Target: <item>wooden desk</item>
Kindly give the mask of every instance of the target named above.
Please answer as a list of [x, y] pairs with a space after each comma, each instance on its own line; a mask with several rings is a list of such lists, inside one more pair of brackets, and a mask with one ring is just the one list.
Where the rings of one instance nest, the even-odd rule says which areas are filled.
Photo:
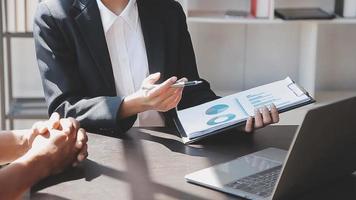
[[[89, 159], [81, 167], [69, 170], [57, 176], [48, 178], [40, 183], [32, 189], [31, 199], [84, 199], [88, 200], [125, 199], [142, 200], [161, 199], [195, 199], [199, 200], [214, 199], [238, 199], [240, 198], [188, 183], [183, 179], [186, 174], [254, 152], [269, 147], [288, 149], [296, 130], [296, 126], [270, 126], [252, 135], [247, 135], [239, 133], [228, 133], [224, 135], [215, 136], [204, 141], [197, 145], [186, 146], [182, 144], [180, 138], [174, 135], [174, 131], [162, 128], [151, 129], [137, 128], [131, 129], [125, 136], [113, 137], [89, 134]], [[337, 183], [330, 184], [328, 188], [317, 189], [301, 199], [356, 199], [356, 177], [351, 176]]]

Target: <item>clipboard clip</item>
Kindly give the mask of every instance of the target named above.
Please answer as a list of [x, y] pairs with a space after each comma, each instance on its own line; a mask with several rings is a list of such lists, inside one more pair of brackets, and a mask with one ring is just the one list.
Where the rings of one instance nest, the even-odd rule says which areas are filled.
[[305, 95], [309, 96], [309, 94], [305, 89], [294, 82], [292, 83], [290, 83], [287, 87], [298, 97], [303, 96], [301, 95]]

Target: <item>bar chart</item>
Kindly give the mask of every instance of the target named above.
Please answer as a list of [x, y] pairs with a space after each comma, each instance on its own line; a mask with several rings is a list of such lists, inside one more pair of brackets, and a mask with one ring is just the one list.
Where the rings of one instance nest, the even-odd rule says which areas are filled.
[[282, 98], [276, 98], [273, 94], [269, 93], [262, 92], [260, 93], [247, 95], [246, 97], [253, 107], [258, 108], [260, 108], [264, 106], [268, 106], [274, 103], [277, 108], [287, 104], [290, 102], [288, 101], [282, 101]]

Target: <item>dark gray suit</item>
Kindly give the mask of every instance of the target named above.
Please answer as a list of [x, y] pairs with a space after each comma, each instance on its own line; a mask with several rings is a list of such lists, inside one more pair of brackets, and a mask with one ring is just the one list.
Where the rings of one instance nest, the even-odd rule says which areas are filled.
[[[117, 96], [112, 68], [99, 11], [96, 0], [48, 0], [40, 3], [36, 15], [34, 27], [34, 33], [38, 63], [42, 79], [45, 94], [50, 114], [55, 111], [60, 113], [62, 117], [73, 117], [80, 121], [81, 125], [89, 131], [105, 133], [121, 133], [127, 131], [133, 124], [137, 116], [133, 116], [127, 119], [119, 120], [118, 113], [123, 97]], [[172, 76], [186, 77], [190, 80], [199, 80], [191, 39], [187, 29], [186, 19], [180, 4], [172, 0], [137, 0], [139, 13], [147, 52], [150, 73], [162, 72], [162, 81]], [[179, 108], [185, 108], [218, 98], [210, 89], [209, 83], [204, 80], [204, 84], [197, 87], [185, 89]], [[174, 111], [165, 113], [166, 122], [170, 122], [175, 115]]]

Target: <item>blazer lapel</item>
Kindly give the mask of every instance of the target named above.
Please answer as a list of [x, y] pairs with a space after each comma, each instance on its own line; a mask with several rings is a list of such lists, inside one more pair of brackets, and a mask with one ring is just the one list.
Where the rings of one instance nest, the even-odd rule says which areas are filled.
[[115, 83], [110, 56], [106, 42], [105, 36], [101, 20], [100, 12], [97, 5], [96, 0], [75, 0], [73, 6], [82, 11], [75, 18], [75, 20], [83, 37], [96, 64], [100, 73], [104, 80], [107, 86], [114, 91], [116, 91], [115, 87]]
[[164, 74], [165, 64], [165, 42], [164, 44], [165, 39], [164, 28], [162, 21], [155, 14], [153, 6], [155, 6], [150, 1], [144, 0], [137, 0], [138, 8], [141, 24], [143, 34], [146, 47], [147, 56], [148, 58], [149, 70], [151, 74], [157, 72], [161, 72], [162, 78], [165, 78]]

